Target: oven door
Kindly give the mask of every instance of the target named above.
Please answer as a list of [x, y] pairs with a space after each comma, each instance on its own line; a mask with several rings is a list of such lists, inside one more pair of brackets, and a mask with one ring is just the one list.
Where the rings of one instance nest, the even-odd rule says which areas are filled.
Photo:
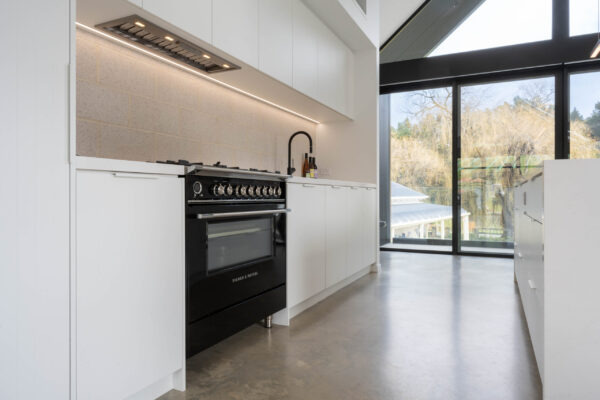
[[223, 210], [218, 207], [210, 210], [197, 209], [188, 214], [186, 231], [186, 263], [188, 307], [188, 322], [193, 322], [201, 318], [285, 284], [285, 214], [286, 208], [269, 206], [268, 209]]

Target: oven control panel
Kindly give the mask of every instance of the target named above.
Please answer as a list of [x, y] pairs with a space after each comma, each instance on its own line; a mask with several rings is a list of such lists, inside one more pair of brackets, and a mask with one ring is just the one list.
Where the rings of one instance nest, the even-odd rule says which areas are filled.
[[250, 201], [267, 200], [285, 200], [285, 182], [281, 181], [258, 180], [252, 179], [226, 178], [210, 177], [194, 175], [188, 175], [186, 178], [186, 200], [246, 200]]

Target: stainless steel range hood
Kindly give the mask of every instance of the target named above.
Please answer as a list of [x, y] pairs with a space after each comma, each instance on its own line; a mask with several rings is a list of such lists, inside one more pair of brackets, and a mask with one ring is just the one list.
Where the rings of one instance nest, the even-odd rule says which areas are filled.
[[195, 68], [208, 73], [212, 73], [228, 71], [240, 69], [238, 65], [232, 63], [174, 34], [165, 30], [150, 22], [136, 15], [126, 17], [96, 25], [96, 28], [100, 29], [111, 35], [123, 40], [133, 43], [147, 51], [151, 51], [161, 56], [171, 58]]

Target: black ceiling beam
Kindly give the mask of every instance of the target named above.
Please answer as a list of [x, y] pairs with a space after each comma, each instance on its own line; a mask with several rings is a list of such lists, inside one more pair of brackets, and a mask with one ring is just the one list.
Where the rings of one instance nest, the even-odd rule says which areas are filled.
[[387, 39], [385, 41], [380, 47], [379, 50], [382, 51], [407, 25], [412, 22], [419, 13], [429, 4], [431, 0], [425, 0], [397, 30]]
[[392, 85], [423, 81], [428, 81], [506, 71], [514, 71], [532, 68], [565, 64], [599, 61], [589, 59], [590, 53], [597, 40], [597, 34], [592, 34], [565, 39], [560, 37], [553, 40], [502, 47], [434, 57], [395, 62], [380, 65], [380, 86]]

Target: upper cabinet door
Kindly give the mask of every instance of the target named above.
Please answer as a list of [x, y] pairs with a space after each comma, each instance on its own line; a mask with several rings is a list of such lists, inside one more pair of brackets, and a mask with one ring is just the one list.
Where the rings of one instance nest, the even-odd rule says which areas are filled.
[[318, 51], [319, 31], [322, 25], [321, 21], [304, 5], [301, 0], [293, 0], [293, 87], [299, 91], [314, 99], [318, 99]]
[[292, 0], [259, 0], [259, 28], [258, 32], [259, 38], [259, 69], [263, 72], [280, 81], [292, 87]]
[[246, 63], [258, 69], [258, 0], [215, 0], [213, 3], [213, 45]]
[[349, 54], [352, 54], [338, 37], [326, 27], [322, 25], [322, 29], [318, 31], [320, 35], [318, 49], [318, 100], [338, 111], [346, 113], [347, 109], [350, 66]]
[[212, 0], [143, 0], [143, 8], [164, 20], [178, 27], [192, 35], [208, 43], [212, 43]]

